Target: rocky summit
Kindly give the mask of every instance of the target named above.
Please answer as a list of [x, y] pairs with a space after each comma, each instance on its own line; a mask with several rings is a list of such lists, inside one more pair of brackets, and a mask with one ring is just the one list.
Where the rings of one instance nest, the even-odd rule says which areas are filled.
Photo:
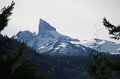
[[[94, 40], [94, 39], [90, 41], [81, 41], [77, 39], [72, 38], [68, 36], [63, 35], [58, 32], [57, 32], [56, 28], [50, 25], [49, 23], [42, 19], [40, 19], [39, 22], [38, 33], [36, 34], [35, 32], [33, 33], [27, 30], [25, 31], [20, 31], [17, 35], [17, 40], [19, 40], [19, 41], [27, 43], [27, 45], [33, 48], [39, 52], [40, 53], [42, 53], [52, 55], [71, 55], [69, 56], [74, 55], [88, 55], [91, 51], [92, 50], [96, 50], [96, 46], [95, 43], [98, 42], [98, 45], [101, 46], [101, 50], [99, 51], [103, 52], [106, 52], [108, 49], [111, 49], [111, 45], [114, 45], [114, 51], [112, 50], [107, 52], [112, 53], [119, 53], [119, 51], [120, 47], [119, 49], [120, 44], [117, 44], [109, 41], [103, 40], [98, 39], [99, 41]], [[108, 47], [109, 44], [109, 48]]]

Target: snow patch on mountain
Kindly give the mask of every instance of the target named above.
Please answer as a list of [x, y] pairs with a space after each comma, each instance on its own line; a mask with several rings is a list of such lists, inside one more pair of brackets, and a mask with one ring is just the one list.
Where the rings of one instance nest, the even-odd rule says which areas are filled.
[[29, 31], [22, 31], [17, 34], [18, 38], [16, 39], [19, 40], [23, 42], [27, 42], [27, 45], [31, 47], [32, 47], [37, 50], [42, 46], [44, 46], [44, 45], [53, 41], [57, 41], [55, 40], [62, 41], [80, 41], [78, 39], [74, 39], [72, 38], [61, 34], [56, 31], [56, 28], [55, 28], [45, 21], [41, 19], [39, 21], [39, 25], [38, 34], [34, 33], [36, 32], [33, 33]]
[[86, 55], [91, 52], [89, 51], [93, 49], [91, 49], [79, 44], [80, 45], [73, 44], [69, 42], [61, 41], [55, 41], [51, 42], [41, 47], [36, 51], [40, 51], [38, 52], [47, 54], [49, 53], [51, 55]]
[[98, 45], [99, 47], [99, 51], [102, 52], [107, 52], [113, 54], [120, 54], [120, 44], [118, 43], [113, 42], [105, 40], [97, 39], [93, 39], [91, 40], [87, 40], [79, 42], [81, 44], [87, 47], [89, 47], [93, 49], [97, 50]]
[[21, 31], [17, 34], [17, 38], [16, 39], [22, 42], [28, 43], [26, 44], [31, 47], [32, 47], [39, 52], [42, 53], [53, 55], [86, 55], [91, 52], [92, 49], [97, 50], [97, 46], [101, 47], [100, 48], [99, 51], [102, 52], [106, 52], [114, 54], [116, 54], [120, 53], [120, 44], [118, 43], [111, 42], [106, 40], [96, 39], [80, 41], [78, 39], [74, 39], [68, 36], [63, 35], [56, 31], [56, 28], [52, 26], [48, 23], [45, 21], [41, 19], [39, 21], [39, 26], [37, 35], [34, 31], [33, 33], [29, 31]]

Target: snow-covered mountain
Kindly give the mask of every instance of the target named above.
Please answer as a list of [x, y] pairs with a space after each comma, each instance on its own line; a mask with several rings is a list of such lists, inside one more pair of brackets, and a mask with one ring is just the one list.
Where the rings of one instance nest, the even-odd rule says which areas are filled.
[[[120, 51], [120, 44], [112, 42], [105, 40], [97, 39], [82, 41], [77, 40], [79, 39], [74, 39], [68, 36], [63, 35], [57, 32], [55, 28], [45, 21], [41, 19], [40, 18], [39, 25], [38, 34], [34, 33], [36, 32], [33, 33], [29, 31], [20, 31], [17, 35], [17, 40], [22, 41], [27, 43], [27, 45], [33, 48], [39, 52], [42, 53], [53, 55], [86, 55], [91, 52], [91, 50], [95, 49], [96, 51], [96, 47], [99, 46], [100, 46], [100, 47], [99, 51], [104, 52], [115, 53], [119, 53]], [[97, 45], [96, 43], [97, 40]]]
[[90, 52], [91, 52], [92, 49], [89, 48], [80, 44], [75, 44], [65, 41], [60, 41], [56, 40], [58, 41], [53, 41], [44, 45], [45, 46], [41, 46], [38, 50], [40, 52], [42, 52], [46, 54], [55, 55], [73, 55], [71, 56], [75, 55], [73, 56], [80, 55], [86, 55]]
[[63, 35], [57, 32], [56, 29], [57, 28], [55, 28], [45, 21], [41, 19], [40, 19], [39, 23], [39, 27], [38, 34], [34, 33], [36, 32], [33, 33], [29, 31], [21, 31], [16, 35], [18, 36], [17, 40], [25, 42], [27, 42], [27, 45], [34, 48], [35, 49], [39, 52], [42, 53], [44, 53], [52, 55], [86, 55], [88, 54], [88, 50], [89, 48], [84, 47], [86, 46], [81, 45], [77, 45], [70, 43], [72, 41], [77, 42], [81, 42], [77, 39], [74, 39], [68, 36]]
[[89, 47], [93, 49], [97, 50], [97, 48], [98, 46], [98, 50], [101, 52], [105, 52], [113, 54], [120, 54], [120, 43], [117, 43], [105, 40], [99, 39], [94, 39], [90, 40], [85, 40], [80, 42], [79, 44], [81, 44], [87, 47]]
[[61, 34], [56, 31], [56, 28], [55, 28], [45, 21], [41, 19], [40, 19], [39, 23], [39, 27], [38, 34], [30, 32], [31, 31], [21, 31], [17, 34], [18, 38], [18, 40], [22, 41], [27, 42], [27, 44], [31, 47], [35, 48], [36, 49], [46, 44], [47, 43], [51, 42], [52, 41], [58, 40], [61, 41], [80, 41], [78, 39], [74, 39], [67, 36]]

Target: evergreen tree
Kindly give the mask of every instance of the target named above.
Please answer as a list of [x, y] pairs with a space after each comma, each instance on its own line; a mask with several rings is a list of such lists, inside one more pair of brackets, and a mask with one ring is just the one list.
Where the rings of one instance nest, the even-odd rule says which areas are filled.
[[5, 36], [1, 35], [0, 36], [0, 59], [4, 56], [10, 53], [7, 51], [11, 50], [14, 42], [14, 39], [13, 38], [9, 38]]
[[15, 64], [13, 68], [12, 66], [12, 79], [25, 79], [23, 78], [28, 79], [36, 79], [38, 77], [36, 73], [37, 66], [38, 65], [33, 63], [32, 65], [32, 62], [28, 54], [26, 53], [29, 52], [27, 48], [26, 49], [26, 44], [22, 43], [12, 54], [14, 55], [10, 57], [14, 58], [16, 58], [12, 60], [18, 60]]
[[[33, 63], [32, 62], [28, 56], [28, 55], [25, 54], [28, 52], [28, 51], [26, 47], [26, 44], [24, 43], [20, 44], [13, 52], [5, 53], [9, 51], [5, 51], [9, 49], [10, 49], [13, 42], [14, 42], [14, 38], [9, 38], [5, 39], [0, 33], [1, 38], [0, 39], [0, 79], [35, 79], [39, 77], [37, 76], [36, 71], [37, 65]], [[0, 15], [0, 32], [7, 26], [9, 19], [9, 18], [12, 13], [11, 11], [13, 10], [15, 4], [13, 1], [10, 6], [6, 7], [3, 8]]]
[[0, 19], [0, 34], [2, 30], [8, 25], [9, 17], [11, 16], [12, 12], [11, 11], [13, 10], [15, 3], [13, 1], [10, 6], [6, 7], [5, 6], [2, 10], [1, 8]]
[[108, 21], [107, 20], [106, 18], [103, 18], [103, 24], [108, 30], [110, 35], [113, 35], [111, 38], [118, 40], [120, 39], [120, 25], [116, 26], [115, 26]]
[[112, 77], [112, 72], [111, 65], [112, 67], [112, 62], [109, 61], [109, 59], [107, 59], [105, 54], [103, 53], [99, 53], [96, 55], [92, 54], [94, 55], [92, 55], [94, 60], [94, 63], [91, 64], [90, 62], [87, 67], [86, 66], [87, 71], [92, 78], [95, 79], [110, 79], [108, 78]]
[[[13, 51], [14, 52], [5, 56], [3, 56], [2, 60], [1, 58], [0, 67], [1, 67], [0, 71], [3, 72], [1, 76], [0, 74], [0, 78], [5, 79], [12, 77], [11, 76], [12, 68], [16, 62], [20, 59], [20, 57], [23, 52], [23, 44], [19, 45], [21, 46], [17, 46], [19, 47], [17, 48]], [[7, 75], [7, 76], [6, 77], [6, 75]]]
[[[120, 78], [120, 60], [111, 61], [107, 56], [109, 55], [106, 54], [101, 52], [100, 54], [100, 51], [97, 55], [93, 54], [91, 54], [92, 57], [94, 61], [94, 63], [89, 63], [88, 66], [86, 66], [87, 71], [92, 78], [95, 79], [111, 79]], [[103, 24], [108, 30], [110, 35], [113, 35], [111, 38], [118, 40], [120, 39], [120, 26], [118, 25], [119, 26], [115, 26], [108, 22], [106, 18], [103, 18]]]
[[6, 5], [2, 10], [1, 8], [0, 15], [0, 58], [7, 53], [5, 49], [6, 48], [8, 48], [9, 50], [11, 43], [12, 45], [13, 39], [14, 38], [10, 38], [4, 39], [2, 34], [1, 33], [2, 30], [8, 25], [9, 17], [11, 16], [13, 8], [14, 8], [15, 3], [13, 1], [10, 6], [6, 7]]

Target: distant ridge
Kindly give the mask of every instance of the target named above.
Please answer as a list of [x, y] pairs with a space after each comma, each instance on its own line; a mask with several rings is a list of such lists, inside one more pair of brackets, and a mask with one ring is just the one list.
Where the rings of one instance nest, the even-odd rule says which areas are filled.
[[[56, 28], [50, 25], [49, 23], [42, 19], [40, 19], [39, 22], [38, 33], [36, 34], [35, 32], [33, 33], [27, 30], [28, 31], [20, 31], [17, 35], [17, 40], [25, 42], [27, 42], [27, 45], [33, 48], [39, 52], [39, 53], [43, 53], [53, 55], [86, 55], [92, 51], [90, 50], [96, 50], [96, 46], [95, 45], [96, 41], [95, 39], [91, 40], [81, 41], [77, 39], [72, 38], [68, 36], [63, 35], [57, 32]], [[102, 46], [100, 50], [98, 51], [104, 52], [115, 53], [119, 53], [120, 51], [120, 44], [115, 43], [105, 40], [96, 39], [98, 40], [98, 44]]]

